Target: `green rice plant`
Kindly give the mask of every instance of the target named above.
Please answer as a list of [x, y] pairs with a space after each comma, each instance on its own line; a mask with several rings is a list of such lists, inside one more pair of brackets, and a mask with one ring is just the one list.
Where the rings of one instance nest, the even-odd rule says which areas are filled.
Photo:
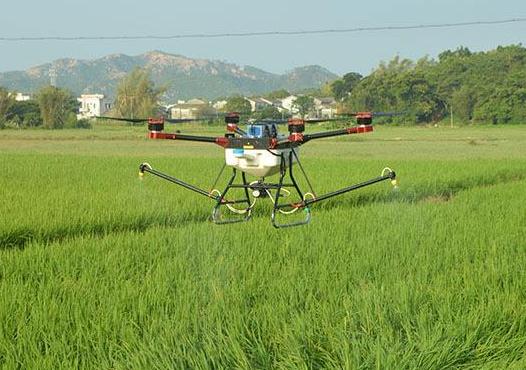
[[[313, 207], [313, 220], [309, 226], [280, 230], [270, 227], [268, 202], [259, 204], [250, 223], [216, 226], [207, 221], [213, 202], [151, 177], [137, 179], [138, 164], [143, 161], [206, 188], [223, 162], [221, 148], [145, 141], [136, 128], [107, 128], [112, 140], [104, 136], [105, 130], [95, 126], [94, 133], [58, 134], [35, 130], [26, 138], [1, 132], [0, 145], [0, 220], [0, 368], [332, 368], [336, 369], [403, 368], [433, 369], [456, 368], [524, 368], [526, 347], [525, 238], [526, 164], [525, 135], [515, 128], [443, 130], [413, 128], [379, 129], [377, 135], [349, 141], [331, 140], [302, 149], [302, 160], [317, 192], [325, 192], [378, 175], [384, 166], [391, 166], [399, 174], [401, 189], [394, 193], [388, 184], [379, 184]], [[483, 144], [469, 145], [468, 136]]]

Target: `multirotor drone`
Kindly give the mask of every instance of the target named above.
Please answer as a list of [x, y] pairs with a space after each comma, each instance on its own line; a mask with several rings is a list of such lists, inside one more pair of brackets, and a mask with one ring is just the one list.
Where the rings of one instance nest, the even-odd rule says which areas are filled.
[[[312, 140], [344, 135], [365, 133], [373, 131], [372, 121], [374, 116], [390, 114], [365, 112], [351, 114], [356, 120], [357, 125], [342, 129], [313, 133], [305, 133], [305, 124], [332, 120], [320, 119], [310, 120], [296, 119], [282, 120], [268, 119], [247, 121], [246, 130], [239, 128], [240, 117], [238, 113], [230, 113], [225, 116], [227, 133], [220, 137], [198, 136], [164, 132], [164, 122], [174, 123], [194, 121], [199, 119], [180, 119], [150, 118], [146, 120], [134, 119], [133, 122], [148, 121], [149, 138], [156, 139], [193, 141], [215, 144], [225, 148], [225, 162], [211, 190], [205, 190], [155, 169], [149, 163], [143, 163], [138, 167], [141, 178], [147, 172], [215, 201], [211, 219], [214, 223], [221, 224], [248, 221], [251, 217], [252, 211], [258, 199], [269, 199], [272, 203], [271, 221], [274, 227], [279, 228], [302, 225], [311, 222], [311, 205], [385, 180], [390, 180], [396, 188], [396, 173], [388, 167], [384, 169], [381, 176], [318, 196], [314, 191], [299, 158], [299, 147]], [[228, 182], [222, 192], [214, 188], [226, 166], [233, 168]], [[309, 187], [309, 192], [303, 192], [296, 181], [293, 170], [296, 163], [303, 174]], [[278, 220], [278, 215], [288, 216], [302, 210], [305, 215], [294, 222], [282, 223]], [[281, 123], [287, 123], [288, 135], [279, 133], [278, 128]], [[233, 198], [228, 197], [236, 189], [243, 195]], [[255, 177], [254, 181], [247, 181], [247, 175]], [[296, 201], [287, 201], [293, 198], [293, 193], [297, 194]], [[120, 117], [118, 120], [131, 121]]]

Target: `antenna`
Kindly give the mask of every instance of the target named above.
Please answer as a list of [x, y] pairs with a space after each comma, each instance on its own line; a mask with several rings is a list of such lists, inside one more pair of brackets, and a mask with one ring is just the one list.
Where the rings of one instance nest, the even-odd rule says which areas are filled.
[[54, 87], [57, 87], [57, 73], [56, 68], [52, 65], [49, 70], [48, 74], [50, 79], [50, 85]]

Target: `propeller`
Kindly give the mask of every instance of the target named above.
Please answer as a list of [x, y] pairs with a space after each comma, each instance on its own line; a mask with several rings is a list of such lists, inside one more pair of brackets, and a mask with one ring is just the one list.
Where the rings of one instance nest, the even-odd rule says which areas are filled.
[[[265, 122], [279, 124], [289, 124], [293, 121], [296, 125], [300, 121], [303, 123], [314, 123], [346, 121], [350, 119], [356, 118], [359, 124], [372, 124], [372, 117], [391, 117], [405, 114], [405, 112], [351, 112], [345, 113], [336, 114], [336, 117], [328, 118], [300, 119], [266, 119], [254, 120], [254, 122]], [[180, 123], [193, 122], [218, 119], [221, 115], [208, 115], [195, 118], [185, 118], [173, 119], [160, 117], [158, 118], [129, 118], [119, 117], [97, 116], [94, 118], [136, 123], [149, 123], [153, 120], [158, 121], [162, 120], [163, 122], [175, 124]], [[236, 127], [240, 120], [240, 113], [236, 112], [231, 112], [223, 115], [225, 122], [229, 126], [231, 131], [234, 131], [234, 126]]]
[[[98, 119], [103, 119], [119, 121], [135, 123], [145, 123], [149, 122], [153, 118], [127, 118], [119, 117], [99, 116], [94, 117]], [[169, 123], [175, 123], [173, 124], [179, 123], [192, 122], [205, 120], [207, 118], [192, 118], [172, 119], [164, 118], [163, 121]]]
[[338, 116], [342, 118], [347, 117], [357, 117], [357, 118], [370, 116], [371, 117], [378, 117], [387, 116], [389, 117], [402, 115], [407, 113], [405, 112], [373, 112], [365, 111], [363, 112], [355, 112], [343, 113], [335, 114]]
[[346, 121], [356, 118], [358, 124], [363, 124], [368, 125], [372, 123], [373, 117], [390, 117], [397, 116], [405, 114], [405, 112], [369, 112], [366, 111], [362, 112], [356, 112], [344, 113], [336, 114], [337, 117], [331, 118], [309, 119], [304, 120], [305, 123], [318, 123], [325, 122], [342, 121]]

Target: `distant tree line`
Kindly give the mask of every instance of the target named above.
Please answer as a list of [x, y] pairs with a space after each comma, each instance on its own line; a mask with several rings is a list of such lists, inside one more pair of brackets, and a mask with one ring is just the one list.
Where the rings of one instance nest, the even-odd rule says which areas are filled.
[[425, 57], [415, 62], [407, 59], [396, 57], [387, 63], [382, 63], [368, 76], [363, 78], [357, 74], [348, 74], [331, 84], [332, 93], [340, 102], [342, 109], [350, 111], [363, 110], [403, 112], [403, 116], [392, 118], [401, 122], [428, 123], [448, 119], [452, 112], [456, 122], [505, 124], [510, 123], [526, 123], [526, 49], [520, 45], [499, 47], [492, 51], [475, 53], [464, 47], [452, 51], [448, 50], [440, 54], [436, 60]]
[[[365, 77], [355, 72], [346, 73], [342, 78], [317, 88], [302, 92], [295, 103], [296, 110], [303, 116], [313, 109], [313, 96], [323, 97], [332, 96], [338, 101], [340, 111], [361, 111], [398, 112], [402, 115], [386, 119], [406, 123], [430, 123], [448, 119], [453, 115], [456, 123], [526, 123], [526, 48], [520, 45], [512, 45], [485, 52], [472, 52], [464, 47], [440, 53], [436, 60], [426, 57], [416, 61], [396, 57], [387, 63], [383, 62], [369, 75]], [[89, 127], [89, 122], [84, 120], [77, 121], [78, 102], [69, 91], [51, 86], [40, 88], [32, 101], [16, 101], [14, 93], [0, 87], [0, 127], [30, 127], [41, 126], [46, 128]], [[120, 117], [137, 118], [159, 114], [159, 101], [167, 87], [156, 87], [147, 70], [137, 68], [121, 80], [116, 92], [115, 109], [110, 113]], [[246, 115], [251, 114], [251, 106], [243, 96], [233, 96], [227, 99], [225, 111], [236, 111]], [[270, 106], [252, 114], [256, 118], [278, 118], [283, 116], [276, 107]], [[278, 90], [267, 94], [266, 98], [272, 100], [286, 97], [290, 93], [285, 90]]]
[[89, 122], [82, 120], [78, 121], [76, 115], [78, 111], [78, 102], [70, 91], [51, 86], [45, 86], [36, 93], [34, 99], [23, 101], [16, 101], [16, 93], [10, 91], [0, 86], [0, 128], [11, 127], [16, 128], [41, 127], [53, 129], [68, 127], [89, 127]]

